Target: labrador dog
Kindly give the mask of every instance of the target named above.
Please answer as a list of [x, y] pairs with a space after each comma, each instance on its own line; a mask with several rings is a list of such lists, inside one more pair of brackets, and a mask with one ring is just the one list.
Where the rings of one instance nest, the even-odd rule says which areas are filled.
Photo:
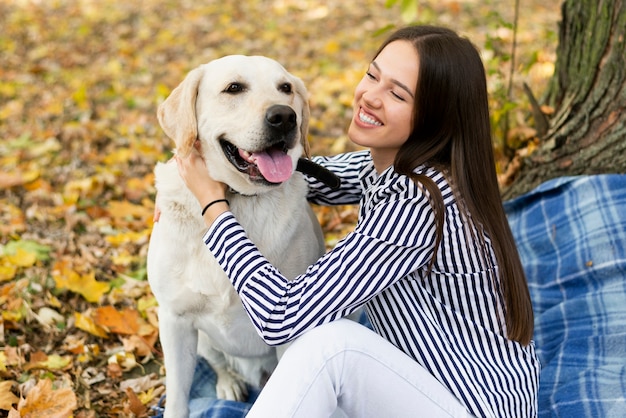
[[[175, 142], [177, 155], [187, 155], [198, 139], [211, 177], [229, 185], [228, 199], [232, 211], [263, 255], [287, 277], [292, 278], [301, 273], [324, 253], [324, 243], [321, 229], [306, 199], [307, 185], [301, 173], [295, 171], [299, 158], [305, 153], [309, 111], [306, 91], [302, 81], [289, 73], [277, 62], [266, 57], [235, 55], [217, 59], [192, 70], [159, 107], [157, 116], [162, 129]], [[278, 362], [276, 349], [265, 344], [257, 334], [228, 278], [201, 241], [206, 228], [200, 213], [202, 209], [179, 175], [175, 162], [156, 164], [155, 178], [160, 219], [154, 226], [149, 245], [147, 264], [149, 284], [159, 304], [159, 327], [166, 371], [167, 399], [165, 417], [187, 417], [188, 400], [197, 354], [205, 357], [217, 374], [217, 393], [220, 398], [238, 400], [246, 398], [246, 383], [260, 388]]]

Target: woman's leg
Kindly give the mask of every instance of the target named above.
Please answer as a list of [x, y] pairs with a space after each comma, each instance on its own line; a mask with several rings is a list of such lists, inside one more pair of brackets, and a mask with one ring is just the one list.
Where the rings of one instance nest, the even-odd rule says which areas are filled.
[[316, 328], [299, 337], [287, 350], [247, 417], [329, 417], [338, 406], [350, 417], [381, 417], [385, 416], [397, 418], [422, 416], [427, 417], [465, 417], [469, 416], [464, 406], [423, 367], [376, 333], [357, 323], [343, 319]]

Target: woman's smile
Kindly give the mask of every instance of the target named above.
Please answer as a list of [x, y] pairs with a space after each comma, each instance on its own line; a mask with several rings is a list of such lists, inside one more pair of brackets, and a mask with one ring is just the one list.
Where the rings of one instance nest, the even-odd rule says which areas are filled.
[[381, 126], [384, 124], [375, 118], [375, 117], [368, 114], [361, 108], [360, 107], [358, 114], [358, 119], [366, 125]]

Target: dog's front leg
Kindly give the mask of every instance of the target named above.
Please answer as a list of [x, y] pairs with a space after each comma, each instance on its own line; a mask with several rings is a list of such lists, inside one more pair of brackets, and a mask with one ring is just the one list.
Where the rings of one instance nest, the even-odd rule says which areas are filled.
[[187, 418], [189, 414], [188, 406], [189, 402], [189, 395], [196, 363], [198, 332], [190, 319], [167, 311], [159, 313], [159, 319], [160, 339], [163, 351], [166, 371], [166, 404], [164, 418]]

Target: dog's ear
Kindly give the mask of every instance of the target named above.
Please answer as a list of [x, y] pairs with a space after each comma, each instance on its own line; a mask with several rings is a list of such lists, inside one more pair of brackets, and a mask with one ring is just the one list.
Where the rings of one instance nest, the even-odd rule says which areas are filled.
[[179, 84], [158, 108], [157, 115], [160, 125], [168, 137], [175, 141], [176, 147], [176, 153], [184, 157], [191, 151], [198, 134], [197, 128], [196, 109], [196, 102], [198, 91], [198, 87], [203, 75], [202, 67], [190, 71], [183, 81]]
[[300, 128], [300, 134], [305, 156], [308, 158], [310, 157], [310, 149], [308, 139], [308, 128], [310, 116], [309, 99], [308, 92], [302, 80], [294, 76], [294, 81], [296, 94], [301, 97], [303, 104], [301, 117], [302, 121]]

